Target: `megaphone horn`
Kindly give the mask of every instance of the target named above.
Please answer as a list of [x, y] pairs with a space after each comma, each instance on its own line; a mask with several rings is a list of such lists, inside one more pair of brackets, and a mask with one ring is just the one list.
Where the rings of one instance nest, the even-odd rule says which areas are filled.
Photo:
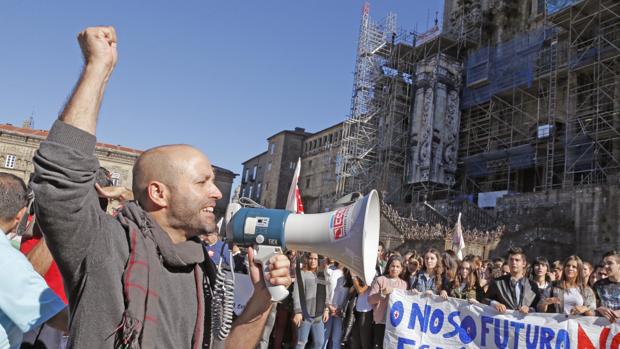
[[370, 193], [353, 204], [329, 212], [317, 214], [293, 214], [285, 210], [254, 208], [242, 208], [237, 211], [226, 226], [227, 238], [240, 245], [249, 246], [256, 244], [317, 253], [338, 261], [348, 268], [355, 274], [363, 278], [368, 285], [374, 279], [380, 228], [380, 206], [378, 193], [373, 189]]

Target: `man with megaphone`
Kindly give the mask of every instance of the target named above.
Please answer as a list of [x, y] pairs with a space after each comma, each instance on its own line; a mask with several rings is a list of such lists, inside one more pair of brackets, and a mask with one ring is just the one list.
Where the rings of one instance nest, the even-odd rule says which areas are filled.
[[[144, 152], [134, 165], [133, 192], [137, 201], [126, 204], [115, 219], [101, 210], [93, 182], [99, 163], [94, 155], [97, 119], [105, 88], [117, 61], [117, 37], [113, 27], [95, 27], [84, 30], [78, 36], [85, 62], [81, 76], [67, 104], [34, 157], [35, 173], [32, 185], [37, 197], [36, 212], [51, 252], [61, 271], [68, 294], [71, 317], [69, 348], [209, 348], [211, 343], [210, 317], [212, 284], [215, 275], [214, 264], [205, 255], [197, 235], [217, 230], [213, 208], [222, 195], [215, 185], [213, 169], [206, 155], [189, 145], [162, 146]], [[264, 274], [272, 285], [285, 287], [291, 284], [288, 259], [283, 255], [275, 255], [263, 261], [265, 274], [253, 264], [253, 250], [249, 248], [250, 272], [254, 285], [254, 294], [237, 320], [224, 344], [230, 348], [252, 348], [257, 343], [272, 303], [262, 280]]]

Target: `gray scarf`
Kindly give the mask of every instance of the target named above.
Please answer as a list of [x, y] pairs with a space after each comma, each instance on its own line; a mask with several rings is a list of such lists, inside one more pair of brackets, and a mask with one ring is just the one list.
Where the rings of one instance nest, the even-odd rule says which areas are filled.
[[130, 202], [124, 206], [116, 217], [126, 231], [130, 249], [130, 254], [123, 276], [123, 283], [125, 306], [121, 324], [117, 328], [115, 340], [115, 348], [152, 348], [156, 346], [155, 342], [159, 313], [158, 292], [160, 277], [161, 263], [165, 267], [182, 267], [193, 266], [198, 300], [198, 313], [194, 333], [194, 349], [201, 346], [204, 334], [204, 313], [203, 274], [199, 265], [205, 258], [202, 246], [199, 241], [189, 240], [178, 244], [174, 244], [167, 233], [135, 202]]

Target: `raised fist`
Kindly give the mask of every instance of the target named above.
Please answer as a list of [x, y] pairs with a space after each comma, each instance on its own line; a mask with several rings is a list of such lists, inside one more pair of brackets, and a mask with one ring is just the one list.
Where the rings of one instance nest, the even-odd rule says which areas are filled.
[[93, 27], [87, 28], [78, 34], [78, 39], [84, 58], [85, 64], [90, 65], [100, 65], [110, 71], [113, 69], [117, 61], [117, 40], [115, 30], [112, 26], [102, 26], [100, 27]]

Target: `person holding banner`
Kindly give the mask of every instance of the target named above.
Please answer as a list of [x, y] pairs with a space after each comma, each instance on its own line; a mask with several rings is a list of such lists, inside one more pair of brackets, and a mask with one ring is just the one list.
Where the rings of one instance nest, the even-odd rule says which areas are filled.
[[410, 289], [430, 295], [434, 294], [439, 295], [445, 300], [448, 298], [448, 291], [447, 287], [449, 283], [443, 272], [444, 271], [443, 267], [442, 258], [439, 252], [435, 248], [430, 248], [424, 253], [423, 266], [422, 268], [411, 281]]
[[537, 257], [533, 263], [533, 275], [532, 279], [536, 282], [538, 287], [541, 294], [543, 294], [550, 289], [552, 285], [551, 282], [551, 278], [549, 275], [549, 263], [547, 259], [543, 257]]
[[474, 271], [471, 263], [467, 261], [463, 261], [459, 266], [455, 280], [454, 286], [451, 291], [451, 297], [468, 300], [468, 302], [472, 304], [481, 302], [484, 296], [484, 292], [480, 286], [477, 273]]
[[397, 255], [393, 255], [387, 262], [384, 275], [377, 277], [373, 282], [368, 298], [368, 303], [373, 305], [373, 313], [374, 323], [373, 327], [374, 345], [374, 349], [379, 349], [383, 348], [383, 343], [385, 331], [386, 315], [387, 310], [388, 298], [394, 289], [407, 289], [407, 284], [404, 280], [400, 278], [403, 268], [403, 263], [401, 257]]
[[620, 319], [620, 252], [616, 251], [611, 251], [604, 254], [603, 263], [607, 276], [608, 277], [598, 281], [594, 284], [594, 288], [597, 298], [599, 307], [596, 310], [597, 315], [605, 317], [612, 323]]
[[583, 278], [583, 264], [581, 259], [575, 255], [571, 255], [564, 261], [561, 279], [555, 282], [554, 285], [545, 291], [544, 296], [538, 304], [538, 312], [563, 313], [567, 315], [578, 315], [593, 316], [596, 305], [594, 293], [589, 287], [584, 285]]
[[510, 273], [497, 278], [491, 283], [485, 297], [485, 303], [493, 307], [500, 313], [505, 313], [507, 309], [517, 310], [523, 314], [527, 314], [535, 310], [540, 298], [539, 289], [535, 282], [525, 277], [526, 257], [522, 249], [518, 248], [513, 248], [508, 251], [508, 265], [510, 269]]

